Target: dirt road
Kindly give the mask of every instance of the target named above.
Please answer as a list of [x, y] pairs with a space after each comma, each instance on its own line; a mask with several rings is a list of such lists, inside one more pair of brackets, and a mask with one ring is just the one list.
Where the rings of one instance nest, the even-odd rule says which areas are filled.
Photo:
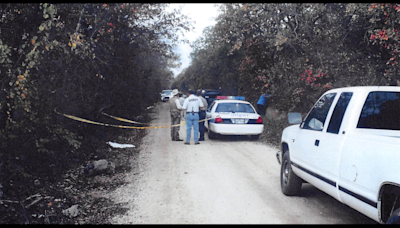
[[[191, 145], [184, 145], [183, 142], [171, 141], [169, 128], [148, 130], [148, 134], [145, 138], [143, 148], [140, 153], [138, 169], [127, 175], [128, 184], [116, 190], [112, 196], [117, 203], [125, 203], [130, 210], [125, 216], [113, 218], [112, 222], [126, 224], [244, 224], [343, 224], [376, 223], [354, 210], [342, 204], [309, 184], [303, 184], [301, 197], [287, 197], [281, 193], [279, 177], [280, 168], [275, 156], [277, 148], [253, 141], [246, 137], [224, 137], [214, 140], [209, 140], [207, 136], [205, 141], [198, 145], [194, 145], [192, 133]], [[154, 109], [154, 123], [170, 123], [168, 103], [158, 103]], [[186, 126], [182, 126], [180, 132], [180, 138], [185, 139]]]

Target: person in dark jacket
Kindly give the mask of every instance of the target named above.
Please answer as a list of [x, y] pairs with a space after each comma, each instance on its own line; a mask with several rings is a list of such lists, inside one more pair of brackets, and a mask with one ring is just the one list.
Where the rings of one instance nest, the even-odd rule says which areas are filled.
[[204, 121], [206, 117], [206, 113], [207, 107], [208, 106], [207, 101], [203, 96], [203, 95], [205, 92], [205, 90], [201, 91], [200, 89], [197, 93], [198, 98], [202, 101], [203, 105], [204, 106], [200, 108], [199, 113], [199, 141], [204, 141], [205, 126], [204, 125], [205, 122]]

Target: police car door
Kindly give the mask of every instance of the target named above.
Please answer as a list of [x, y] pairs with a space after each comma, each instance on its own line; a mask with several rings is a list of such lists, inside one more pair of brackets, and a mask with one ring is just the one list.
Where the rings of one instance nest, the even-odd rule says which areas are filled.
[[[206, 119], [208, 119], [212, 117], [211, 111], [213, 108], [215, 103], [214, 100], [208, 108], [207, 107], [206, 114]], [[208, 121], [205, 121], [205, 126], [208, 130], [208, 124], [210, 120], [206, 120]]]

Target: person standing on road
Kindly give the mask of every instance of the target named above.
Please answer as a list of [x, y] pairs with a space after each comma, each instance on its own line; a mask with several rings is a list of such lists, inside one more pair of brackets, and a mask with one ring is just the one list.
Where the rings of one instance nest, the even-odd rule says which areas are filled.
[[[179, 92], [179, 100], [182, 107], [185, 99], [183, 96], [182, 92]], [[183, 108], [181, 111], [181, 118], [185, 118], [185, 111]]]
[[187, 136], [186, 140], [185, 145], [190, 145], [191, 131], [193, 125], [194, 133], [194, 139], [195, 145], [200, 144], [198, 136], [199, 132], [199, 109], [204, 106], [203, 105], [202, 101], [196, 96], [194, 91], [193, 90], [189, 90], [189, 95], [185, 100], [182, 108], [187, 110], [186, 111], [186, 118]]
[[208, 107], [207, 100], [202, 96], [205, 92], [205, 90], [200, 91], [200, 89], [197, 93], [198, 99], [199, 97], [203, 104], [203, 107], [200, 108], [199, 113], [199, 133], [200, 133], [199, 137], [199, 141], [204, 141], [205, 126], [204, 126], [206, 115], [207, 105]]
[[257, 110], [259, 115], [263, 116], [265, 115], [265, 111], [266, 107], [267, 99], [270, 95], [267, 92], [266, 87], [265, 89], [264, 87], [263, 92], [260, 97], [257, 103]]
[[[180, 124], [181, 116], [180, 114], [182, 107], [179, 100], [178, 96], [178, 92], [179, 93], [177, 89], [175, 89], [172, 91], [172, 95], [173, 97], [169, 99], [169, 103], [171, 119], [171, 125], [175, 125]], [[175, 126], [177, 127], [171, 127], [171, 135], [172, 141], [184, 141], [180, 139], [179, 138], [179, 134], [180, 126]]]

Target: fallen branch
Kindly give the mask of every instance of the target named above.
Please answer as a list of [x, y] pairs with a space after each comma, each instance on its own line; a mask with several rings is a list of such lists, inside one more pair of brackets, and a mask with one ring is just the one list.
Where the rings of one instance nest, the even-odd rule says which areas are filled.
[[39, 198], [33, 201], [32, 203], [25, 207], [27, 209], [31, 206], [37, 203], [41, 200], [43, 199], [43, 197], [39, 197]]
[[0, 202], [14, 203], [19, 203], [19, 201], [5, 200], [0, 200]]
[[25, 201], [29, 200], [35, 197], [40, 197], [42, 196], [38, 193], [34, 195], [32, 195], [30, 196], [25, 199]]
[[[40, 194], [34, 194], [36, 195], [32, 195], [26, 198], [23, 202], [24, 202], [31, 199], [35, 197], [40, 197], [41, 200], [42, 198]], [[0, 198], [0, 202], [13, 203], [20, 203], [20, 201], [6, 200], [1, 200]]]

